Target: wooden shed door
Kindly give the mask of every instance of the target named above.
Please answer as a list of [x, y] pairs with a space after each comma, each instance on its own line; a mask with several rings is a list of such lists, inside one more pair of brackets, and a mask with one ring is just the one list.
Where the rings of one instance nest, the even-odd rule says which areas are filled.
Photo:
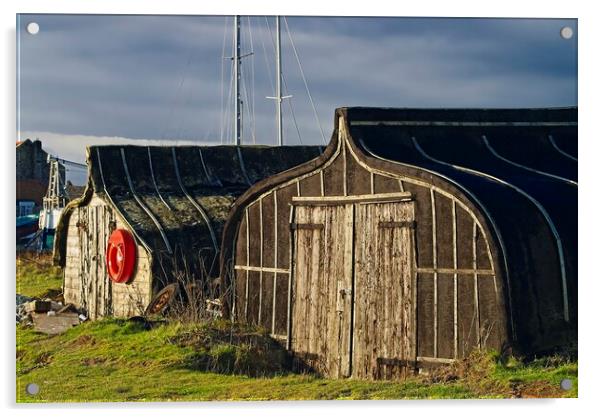
[[352, 309], [352, 258], [353, 236], [353, 205], [336, 205], [334, 206], [300, 206], [296, 208], [294, 228], [294, 265], [295, 275], [292, 296], [292, 328], [291, 349], [305, 362], [319, 372], [332, 377], [344, 377], [350, 375], [350, 340]]
[[293, 270], [291, 350], [318, 371], [331, 377], [388, 378], [402, 377], [415, 360], [414, 275], [412, 270], [414, 259], [414, 243], [413, 238], [414, 210], [412, 201], [376, 202], [367, 203], [302, 205], [295, 206]]
[[412, 368], [416, 358], [415, 339], [414, 292], [414, 276], [413, 272], [414, 252], [413, 236], [414, 220], [413, 202], [398, 202], [394, 203], [356, 204], [354, 266], [355, 274], [352, 376], [362, 378], [389, 379], [405, 376], [408, 368]]
[[86, 311], [89, 318], [95, 319], [112, 314], [112, 291], [111, 283], [106, 270], [105, 256], [106, 244], [111, 231], [109, 226], [113, 219], [113, 215], [110, 209], [102, 205], [79, 207], [79, 216], [80, 268], [80, 277], [82, 306]]

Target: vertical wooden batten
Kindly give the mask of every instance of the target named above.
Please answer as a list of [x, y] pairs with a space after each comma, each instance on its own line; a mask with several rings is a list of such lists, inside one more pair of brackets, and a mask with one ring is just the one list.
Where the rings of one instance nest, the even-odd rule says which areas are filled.
[[[477, 340], [479, 349], [482, 349], [482, 340], [480, 319], [479, 296], [479, 276], [476, 272], [478, 268], [477, 249], [477, 223], [473, 220], [472, 235], [472, 266], [475, 271], [473, 275], [474, 285], [474, 298], [475, 310], [476, 322]], [[495, 280], [495, 276], [493, 279]]]
[[345, 283], [351, 283], [350, 296], [352, 301], [349, 316], [350, 325], [349, 328], [349, 336], [348, 349], [345, 353], [343, 360], [348, 362], [348, 368], [342, 371], [344, 376], [351, 376], [353, 371], [353, 353], [354, 327], [356, 303], [356, 298], [355, 294], [356, 288], [356, 281], [354, 255], [355, 249], [355, 205], [351, 204], [345, 206], [345, 234], [344, 238], [345, 252], [345, 257], [346, 263], [344, 272], [345, 274]]
[[458, 326], [458, 275], [457, 271], [458, 267], [457, 251], [458, 253], [457, 242], [457, 218], [456, 205], [455, 200], [452, 200], [452, 228], [453, 262], [454, 272], [453, 277], [454, 295], [453, 293], [454, 301], [453, 299], [454, 317], [454, 358], [458, 359], [458, 347], [459, 343]]
[[324, 171], [322, 170], [319, 171], [320, 179], [320, 195], [323, 196], [325, 195], [324, 190]]
[[[291, 238], [289, 248], [289, 266], [287, 294], [287, 340], [286, 345], [289, 352], [292, 348], [292, 281], [295, 268], [295, 262], [293, 254], [295, 248], [296, 242], [296, 236], [291, 227], [290, 232]], [[289, 225], [292, 225], [295, 217], [295, 207], [292, 205], [290, 205], [289, 214]]]
[[263, 201], [261, 197], [258, 202], [259, 208], [259, 258], [260, 262], [259, 279], [259, 283], [258, 320], [258, 324], [262, 323], [263, 292], [263, 247], [264, 239], [263, 232]]
[[249, 297], [249, 271], [248, 267], [250, 266], [250, 247], [249, 224], [249, 209], [248, 206], [245, 210], [246, 238], [246, 264], [247, 268], [245, 271], [245, 299], [244, 310], [245, 320], [248, 321], [249, 319], [248, 315]]
[[[278, 267], [278, 205], [277, 190], [274, 190], [273, 194], [274, 212], [274, 238], [273, 242], [274, 250], [274, 268], [277, 269]], [[276, 308], [277, 286], [277, 280], [278, 276], [276, 272], [274, 272], [273, 277], [273, 285], [272, 314], [271, 333], [274, 334], [276, 333], [275, 329], [276, 323]]]
[[434, 349], [433, 357], [438, 357], [438, 288], [437, 255], [437, 224], [435, 192], [432, 187], [430, 190], [431, 204], [432, 227], [433, 269], [434, 269], [433, 276], [433, 317], [434, 323], [433, 322], [434, 333], [433, 331], [434, 339], [433, 343]]

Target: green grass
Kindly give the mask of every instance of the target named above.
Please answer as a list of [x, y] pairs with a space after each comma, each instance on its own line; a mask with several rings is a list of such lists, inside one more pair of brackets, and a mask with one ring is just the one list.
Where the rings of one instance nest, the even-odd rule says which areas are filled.
[[[142, 324], [123, 320], [105, 319], [97, 322], [86, 322], [60, 335], [48, 336], [21, 325], [17, 327], [17, 355], [16, 374], [18, 402], [202, 401], [211, 400], [283, 400], [364, 399], [485, 398], [577, 396], [577, 362], [560, 357], [547, 357], [526, 363], [513, 358], [500, 358], [491, 353], [479, 353], [453, 366], [440, 369], [428, 376], [417, 376], [401, 382], [365, 381], [351, 379], [329, 380], [306, 374], [296, 374], [286, 371], [281, 350], [275, 349], [265, 334], [258, 329], [232, 325], [224, 321], [201, 325], [171, 323], [147, 328]], [[18, 286], [23, 294], [32, 296], [60, 288], [60, 275], [50, 267], [24, 266], [18, 275]], [[24, 392], [28, 382], [40, 385], [39, 395], [31, 396]], [[570, 378], [573, 382], [573, 389], [567, 392], [559, 390], [560, 380]], [[227, 338], [231, 330], [237, 336], [233, 339]]]
[[55, 294], [61, 291], [62, 285], [62, 272], [60, 268], [51, 265], [49, 254], [38, 258], [28, 255], [22, 255], [16, 259], [17, 283], [16, 288], [17, 294], [25, 295], [31, 297], [44, 297]]
[[[465, 363], [436, 373], [428, 377], [416, 377], [403, 382], [380, 382], [353, 380], [330, 380], [312, 376], [284, 372], [266, 377], [253, 377], [243, 374], [230, 374], [206, 371], [190, 365], [190, 357], [199, 353], [198, 346], [179, 343], [179, 339], [203, 328], [196, 325], [165, 324], [147, 330], [140, 324], [122, 320], [107, 319], [83, 324], [57, 336], [48, 336], [37, 333], [29, 328], [19, 327], [17, 331], [17, 402], [145, 401], [262, 400], [369, 399], [464, 398], [505, 398], [513, 396], [534, 397], [577, 396], [577, 363], [563, 360], [559, 362], [549, 359], [526, 364], [513, 360], [505, 364], [492, 354], [481, 354], [472, 358], [469, 366]], [[236, 350], [221, 344], [209, 348], [207, 352], [219, 360], [219, 354], [231, 350], [226, 356], [238, 354]], [[565, 393], [558, 388], [562, 378], [571, 378], [574, 382], [574, 389]], [[36, 382], [42, 389], [36, 397], [25, 394], [25, 385]]]
[[[195, 370], [188, 367], [188, 358], [195, 353], [194, 347], [173, 343], [180, 335], [190, 332], [194, 327], [172, 324], [146, 330], [139, 324], [111, 319], [81, 325], [62, 335], [50, 337], [22, 328], [18, 328], [17, 369], [17, 402], [42, 401], [141, 401], [204, 400], [381, 399], [408, 398], [469, 398], [471, 393], [459, 384], [443, 384], [433, 387], [413, 381], [405, 383], [375, 382], [348, 380], [327, 380], [308, 375], [286, 373], [268, 377], [252, 377]], [[41, 387], [40, 394], [34, 398], [25, 394], [25, 385], [33, 381]]]

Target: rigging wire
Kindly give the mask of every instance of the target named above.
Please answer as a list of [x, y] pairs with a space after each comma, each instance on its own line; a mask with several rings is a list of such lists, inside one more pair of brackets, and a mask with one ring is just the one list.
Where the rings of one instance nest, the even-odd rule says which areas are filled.
[[[245, 111], [249, 112], [249, 104], [247, 88], [247, 81], [248, 75], [245, 69], [242, 64], [242, 58], [241, 63], [239, 70], [240, 77], [240, 81], [241, 107], [241, 120], [240, 124], [241, 144], [245, 143], [245, 135], [246, 131], [245, 126], [246, 119], [245, 115]], [[242, 17], [240, 21], [241, 27], [241, 58], [247, 55], [245, 52], [248, 48], [246, 37], [242, 35], [245, 29], [244, 24], [244, 20]]]
[[[303, 145], [304, 144], [302, 139], [295, 115], [293, 106], [292, 101], [292, 96], [288, 101], [289, 106], [291, 113], [294, 125], [297, 132], [298, 138], [301, 145]], [[287, 95], [288, 91], [286, 84], [286, 82], [284, 82], [284, 85], [285, 95]], [[283, 79], [284, 80], [284, 76]]]
[[224, 32], [222, 46], [221, 62], [221, 66], [220, 93], [220, 142], [223, 146], [224, 142], [224, 96], [225, 92], [224, 83], [225, 56], [225, 51], [227, 32], [227, 27], [228, 19], [227, 15], [224, 19]]
[[303, 81], [314, 113], [315, 118], [319, 128], [324, 144], [326, 144], [326, 139], [318, 116], [315, 105], [308, 86], [307, 80], [304, 73], [299, 56], [296, 49], [290, 30], [287, 19], [284, 15], [283, 18], [288, 36], [295, 56], [296, 60], [298, 64]]
[[[224, 134], [223, 127], [225, 122], [224, 119], [224, 77], [225, 59], [226, 61], [225, 52], [225, 47], [227, 36], [227, 28], [228, 18], [224, 17], [224, 33], [222, 45], [222, 58], [220, 68], [221, 66], [220, 94], [220, 123], [219, 127], [220, 143], [224, 144]], [[184, 116], [182, 116], [175, 135], [176, 145], [178, 144], [178, 140], [182, 139], [183, 130], [183, 122]], [[184, 104], [185, 108], [190, 102], [192, 93], [192, 89], [189, 88], [185, 93], [186, 97]], [[212, 130], [211, 125], [208, 123], [203, 137], [206, 142], [209, 141], [209, 135]]]
[[234, 59], [236, 44], [236, 40], [234, 34], [231, 41], [230, 74], [230, 82], [228, 98], [228, 109], [226, 115], [226, 143], [230, 143], [230, 139], [234, 145], [236, 140], [232, 138], [233, 132], [233, 127], [230, 121], [232, 117], [236, 110], [236, 104], [234, 96], [234, 88], [236, 80], [234, 78], [234, 71], [235, 73], [234, 65], [237, 64]]
[[194, 49], [196, 45], [192, 44], [188, 50], [187, 54], [188, 58], [185, 66], [180, 75], [180, 79], [177, 86], [176, 91], [170, 105], [170, 109], [168, 115], [167, 121], [163, 127], [163, 130], [161, 135], [161, 139], [165, 139], [174, 116], [175, 108], [182, 89], [184, 85], [187, 78], [189, 68], [192, 61], [193, 53]]
[[[182, 113], [177, 124], [176, 122], [174, 135], [171, 137], [175, 140], [176, 146], [182, 138], [182, 134], [184, 130], [184, 124], [185, 116], [184, 112], [180, 112]], [[187, 109], [190, 102], [191, 102], [193, 90], [192, 85], [184, 92], [184, 98], [183, 107]]]
[[251, 23], [250, 16], [247, 16], [247, 24], [249, 36], [250, 43], [251, 63], [251, 84], [250, 88], [251, 102], [246, 101], [251, 104], [251, 112], [250, 112], [252, 139], [253, 137], [253, 144], [256, 144], [256, 131], [255, 108], [255, 83], [254, 46], [252, 33], [251, 28]]
[[230, 136], [232, 131], [231, 123], [228, 123], [231, 117], [232, 111], [232, 105], [231, 107], [232, 101], [233, 90], [234, 78], [234, 70], [233, 66], [234, 64], [234, 60], [231, 60], [231, 66], [230, 64], [231, 69], [230, 74], [229, 91], [227, 101], [228, 104], [226, 108], [226, 116], [225, 121], [226, 129], [226, 142], [224, 143], [229, 143]]
[[[184, 129], [184, 125], [185, 115], [182, 111], [180, 117], [174, 128], [175, 130], [173, 135], [171, 139], [175, 139], [176, 146], [182, 138], [182, 133]], [[184, 94], [183, 108], [187, 108], [191, 100], [192, 96], [193, 89], [192, 86], [186, 90]]]
[[[272, 96], [276, 95], [274, 84], [275, 86], [274, 78], [272, 75], [271, 69], [267, 58], [268, 55], [267, 52], [263, 38], [260, 38], [261, 40], [263, 50], [264, 54], [264, 58], [272, 92]], [[269, 36], [273, 46], [274, 46], [274, 51], [275, 49], [274, 42], [272, 33], [271, 28], [268, 21], [267, 16], [265, 16], [265, 21]]]
[[[253, 127], [252, 114], [250, 108], [251, 107], [247, 104], [250, 102], [247, 88], [246, 83], [247, 82], [243, 82], [242, 85], [243, 94], [245, 98], [247, 105], [243, 107], [243, 114], [246, 109], [248, 117], [252, 120], [249, 124], [251, 125], [251, 135], [254, 145], [256, 142], [255, 133]], [[243, 72], [243, 76], [244, 78], [244, 74]], [[244, 133], [244, 128], [243, 131]]]
[[[298, 126], [292, 103], [292, 94], [288, 101], [288, 103], [292, 116], [293, 121], [300, 143], [303, 144], [303, 141], [301, 137], [300, 130]], [[273, 33], [266, 16], [265, 18], [266, 22], [269, 32], [274, 52], [276, 55], [276, 46]], [[282, 77], [284, 92], [284, 96], [289, 95], [289, 91], [287, 82], [286, 77], [283, 72]], [[272, 84], [273, 92], [274, 88]], [[274, 82], [271, 80], [272, 83]], [[267, 63], [267, 57], [266, 60]]]

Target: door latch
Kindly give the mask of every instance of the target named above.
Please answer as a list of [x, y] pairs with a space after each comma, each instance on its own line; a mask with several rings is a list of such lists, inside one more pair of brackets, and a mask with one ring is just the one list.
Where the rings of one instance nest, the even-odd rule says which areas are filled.
[[339, 291], [339, 295], [340, 293], [341, 297], [345, 297], [345, 295], [351, 295], [352, 291], [350, 288], [345, 288], [347, 289], [340, 289]]
[[[344, 312], [345, 310], [345, 296], [348, 295], [350, 296], [352, 292], [350, 288], [339, 288], [338, 291], [339, 296], [336, 297], [336, 311], [340, 313]], [[343, 286], [339, 282], [338, 287]]]

